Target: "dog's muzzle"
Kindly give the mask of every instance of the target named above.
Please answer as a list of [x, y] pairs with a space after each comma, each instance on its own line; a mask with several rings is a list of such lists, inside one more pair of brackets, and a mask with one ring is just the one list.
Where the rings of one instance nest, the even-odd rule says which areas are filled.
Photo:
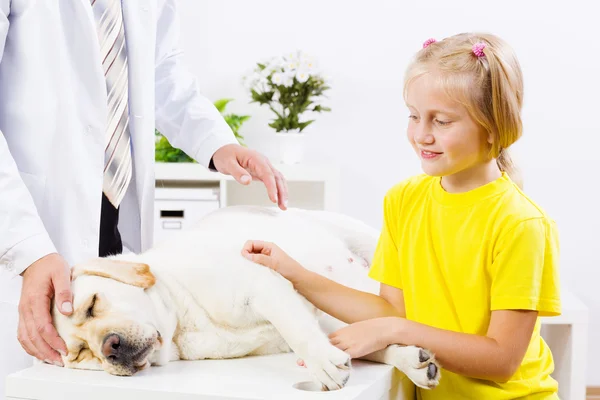
[[122, 367], [131, 372], [131, 374], [144, 367], [148, 357], [155, 348], [156, 338], [149, 338], [146, 340], [137, 340], [133, 342], [125, 339], [120, 335], [116, 333], [111, 333], [104, 338], [101, 349], [108, 362], [116, 366]]

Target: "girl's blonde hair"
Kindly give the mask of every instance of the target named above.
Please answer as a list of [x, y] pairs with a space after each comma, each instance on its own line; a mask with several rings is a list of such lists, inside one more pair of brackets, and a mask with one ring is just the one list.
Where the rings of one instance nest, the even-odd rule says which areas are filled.
[[522, 136], [521, 112], [523, 100], [523, 81], [521, 68], [514, 52], [507, 43], [498, 37], [490, 34], [470, 33], [462, 33], [440, 41], [428, 40], [407, 69], [404, 85], [404, 97], [410, 83], [418, 77], [426, 73], [435, 72], [439, 75], [440, 85], [449, 96], [466, 107], [471, 117], [489, 133], [493, 139], [489, 155], [496, 159], [500, 170], [505, 172], [522, 188], [521, 178], [508, 152], [508, 148]]

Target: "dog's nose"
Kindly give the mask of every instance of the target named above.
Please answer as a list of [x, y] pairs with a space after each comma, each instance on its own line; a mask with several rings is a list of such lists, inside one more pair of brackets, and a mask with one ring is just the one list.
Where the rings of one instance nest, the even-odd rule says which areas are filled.
[[119, 335], [115, 334], [109, 334], [104, 338], [102, 346], [102, 351], [103, 355], [109, 359], [113, 360], [117, 359], [120, 352], [121, 346], [121, 339]]

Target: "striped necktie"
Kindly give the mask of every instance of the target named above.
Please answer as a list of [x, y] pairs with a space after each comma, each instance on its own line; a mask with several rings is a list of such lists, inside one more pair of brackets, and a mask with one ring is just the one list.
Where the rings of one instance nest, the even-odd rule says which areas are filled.
[[121, 0], [91, 0], [93, 12], [96, 21], [102, 64], [106, 82], [106, 89], [108, 96], [108, 118], [106, 132], [107, 139], [105, 153], [103, 188], [104, 193], [113, 206], [118, 207], [124, 196], [131, 180], [132, 170], [129, 125], [128, 94], [128, 70]]

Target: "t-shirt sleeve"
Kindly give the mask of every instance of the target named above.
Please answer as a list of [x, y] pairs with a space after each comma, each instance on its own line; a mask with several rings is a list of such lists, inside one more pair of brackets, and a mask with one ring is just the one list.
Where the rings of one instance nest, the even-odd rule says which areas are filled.
[[537, 310], [540, 316], [555, 316], [561, 313], [559, 276], [559, 246], [558, 233], [554, 222], [545, 218], [535, 218], [521, 222], [500, 238], [492, 265], [491, 310], [515, 309], [532, 310]]
[[403, 288], [402, 283], [399, 257], [397, 244], [398, 236], [397, 221], [399, 209], [399, 199], [389, 193], [384, 200], [384, 208], [383, 212], [384, 216], [383, 225], [376, 248], [369, 274], [371, 278], [384, 284], [401, 289]]

